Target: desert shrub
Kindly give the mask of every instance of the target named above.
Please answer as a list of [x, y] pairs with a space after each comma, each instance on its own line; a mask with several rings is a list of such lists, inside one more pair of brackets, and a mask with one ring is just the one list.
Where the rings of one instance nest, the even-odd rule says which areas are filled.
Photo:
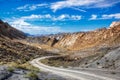
[[10, 67], [9, 66], [7, 70], [10, 72], [13, 72], [14, 70], [14, 68]]
[[109, 60], [106, 60], [106, 62], [109, 62]]
[[95, 64], [99, 65], [101, 63], [98, 62]]
[[28, 63], [24, 63], [26, 64], [22, 64], [21, 67], [28, 70], [36, 72], [40, 72], [40, 69], [35, 67]]
[[113, 70], [111, 73], [112, 74], [116, 74]]
[[37, 68], [28, 63], [20, 64], [13, 62], [8, 65], [11, 67], [15, 67], [13, 68], [21, 69], [28, 70], [36, 72], [40, 72], [40, 69]]
[[89, 63], [85, 62], [85, 66], [86, 65]]
[[88, 66], [85, 67], [88, 68]]
[[57, 80], [53, 78], [51, 79], [49, 80]]
[[32, 71], [28, 73], [27, 72], [26, 77], [31, 79], [32, 80], [38, 80], [38, 76], [36, 72]]

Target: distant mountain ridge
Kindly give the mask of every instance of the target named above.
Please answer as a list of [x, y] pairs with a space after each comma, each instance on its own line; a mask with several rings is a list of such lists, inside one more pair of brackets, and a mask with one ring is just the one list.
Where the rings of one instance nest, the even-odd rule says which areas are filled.
[[1, 19], [0, 22], [0, 36], [2, 37], [6, 37], [11, 39], [15, 38], [18, 39], [22, 38], [23, 40], [26, 36], [26, 34], [21, 31], [18, 30], [14, 28], [7, 23], [2, 21]]

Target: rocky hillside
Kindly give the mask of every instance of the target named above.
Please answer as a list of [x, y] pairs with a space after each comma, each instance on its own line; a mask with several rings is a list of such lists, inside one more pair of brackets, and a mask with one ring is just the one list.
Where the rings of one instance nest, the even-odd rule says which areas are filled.
[[24, 44], [21, 42], [8, 39], [0, 38], [0, 64], [5, 64], [6, 63], [13, 62], [24, 63], [36, 57], [43, 56], [43, 55], [47, 55], [48, 52], [45, 51], [36, 47], [35, 47], [28, 45]]
[[70, 34], [63, 36], [63, 38], [57, 42], [54, 46], [56, 47], [60, 46], [71, 50], [78, 50], [87, 48], [92, 47], [104, 45], [105, 46], [113, 46], [120, 45], [117, 43], [120, 43], [120, 22], [116, 22], [118, 23], [116, 24], [113, 22], [110, 27], [109, 29], [103, 28], [104, 29], [99, 29], [94, 31], [88, 32], [82, 32], [78, 33]]
[[46, 53], [49, 53], [45, 51], [34, 46], [31, 46], [25, 43], [22, 42], [26, 39], [23, 38], [26, 38], [26, 35], [22, 32], [12, 27], [7, 23], [4, 22], [0, 20], [0, 64], [5, 64], [11, 62], [24, 63], [36, 57], [42, 56], [45, 55], [51, 55]]
[[33, 39], [37, 42], [42, 42], [53, 47], [59, 48], [63, 48], [69, 50], [79, 50], [93, 47], [104, 46], [115, 46], [120, 45], [120, 22], [113, 22], [108, 29], [106, 28], [98, 29], [93, 31], [85, 32], [72, 33], [60, 34], [62, 35], [58, 34], [60, 35], [46, 36]]
[[26, 37], [26, 35], [22, 32], [12, 27], [7, 23], [2, 21], [1, 19], [0, 22], [0, 37], [4, 37], [5, 38], [6, 37], [11, 39], [15, 38], [18, 39], [22, 38], [22, 39]]

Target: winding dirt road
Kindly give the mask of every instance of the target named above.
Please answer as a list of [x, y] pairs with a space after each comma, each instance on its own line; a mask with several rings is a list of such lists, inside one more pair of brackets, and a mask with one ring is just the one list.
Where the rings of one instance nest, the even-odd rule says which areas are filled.
[[30, 63], [31, 64], [36, 67], [43, 71], [49, 72], [53, 72], [51, 73], [58, 75], [59, 76], [66, 77], [64, 78], [68, 77], [74, 80], [118, 80], [120, 79], [116, 79], [114, 78], [101, 75], [98, 75], [93, 73], [82, 71], [73, 70], [61, 68], [53, 67], [45, 65], [39, 61], [43, 59], [53, 57], [51, 56], [45, 56], [47, 57], [43, 57], [32, 60]]

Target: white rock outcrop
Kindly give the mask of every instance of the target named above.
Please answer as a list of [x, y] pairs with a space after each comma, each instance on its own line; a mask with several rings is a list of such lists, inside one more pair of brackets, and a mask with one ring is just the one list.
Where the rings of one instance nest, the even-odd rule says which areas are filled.
[[110, 26], [110, 28], [112, 28], [116, 26], [120, 25], [120, 21], [116, 21], [112, 22], [112, 24]]

